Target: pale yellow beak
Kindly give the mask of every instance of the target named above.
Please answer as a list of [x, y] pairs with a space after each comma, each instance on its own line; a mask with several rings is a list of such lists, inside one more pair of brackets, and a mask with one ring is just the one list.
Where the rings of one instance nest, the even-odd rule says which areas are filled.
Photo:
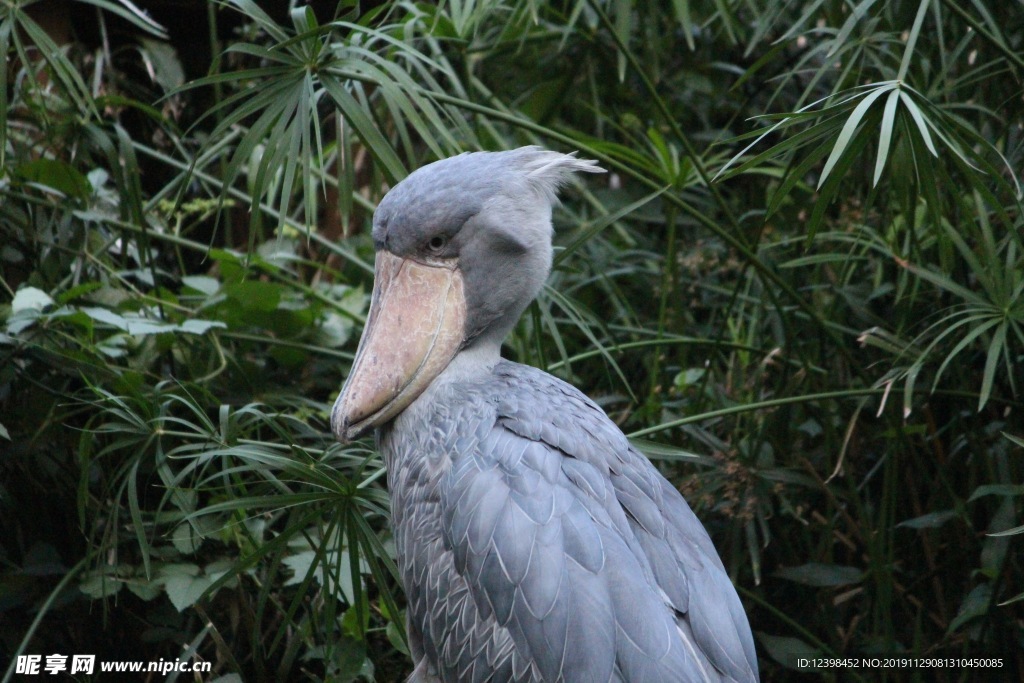
[[333, 434], [342, 442], [352, 441], [367, 430], [385, 423], [395, 417], [420, 395], [447, 366], [458, 351], [464, 338], [466, 307], [462, 276], [453, 261], [428, 264], [401, 258], [383, 250], [376, 253], [375, 278], [369, 314], [352, 369], [332, 410], [331, 422]]

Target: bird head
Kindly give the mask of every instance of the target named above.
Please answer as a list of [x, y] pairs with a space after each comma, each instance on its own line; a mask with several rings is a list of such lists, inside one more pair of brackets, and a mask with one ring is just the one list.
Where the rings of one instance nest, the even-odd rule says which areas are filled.
[[332, 429], [339, 440], [348, 441], [394, 418], [423, 392], [461, 350], [478, 345], [499, 346], [528, 304], [536, 296], [550, 272], [552, 253], [551, 211], [559, 188], [573, 172], [603, 172], [594, 162], [531, 146], [510, 151], [465, 153], [419, 168], [387, 193], [374, 214], [372, 234], [376, 250], [375, 277], [369, 313], [353, 366], [332, 411]]

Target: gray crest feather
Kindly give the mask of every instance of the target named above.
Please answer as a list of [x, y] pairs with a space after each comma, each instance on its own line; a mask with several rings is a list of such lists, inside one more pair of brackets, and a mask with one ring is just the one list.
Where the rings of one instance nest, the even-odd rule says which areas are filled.
[[525, 178], [536, 191], [544, 196], [549, 202], [554, 203], [559, 189], [566, 183], [573, 173], [581, 172], [590, 173], [605, 173], [605, 169], [598, 166], [596, 160], [579, 159], [576, 152], [565, 154], [544, 149], [538, 146], [526, 146], [506, 153], [510, 161], [523, 173]]

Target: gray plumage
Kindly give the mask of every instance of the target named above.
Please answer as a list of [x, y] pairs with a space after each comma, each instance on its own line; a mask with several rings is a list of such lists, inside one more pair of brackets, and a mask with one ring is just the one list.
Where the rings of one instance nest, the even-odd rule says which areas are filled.
[[[464, 154], [420, 169], [386, 195], [375, 216], [374, 237], [379, 249], [410, 259], [453, 259], [465, 279], [465, 342], [446, 368], [394, 419], [378, 427], [378, 445], [386, 460], [398, 559], [408, 600], [408, 630], [416, 668], [410, 681], [581, 681], [757, 681], [756, 655], [745, 613], [710, 539], [678, 491], [629, 442], [602, 410], [575, 388], [539, 370], [499, 359], [500, 342], [545, 280], [550, 264], [550, 209], [558, 186], [570, 172], [599, 170], [571, 156], [526, 147], [512, 152]], [[335, 431], [341, 434], [348, 423], [335, 410]]]

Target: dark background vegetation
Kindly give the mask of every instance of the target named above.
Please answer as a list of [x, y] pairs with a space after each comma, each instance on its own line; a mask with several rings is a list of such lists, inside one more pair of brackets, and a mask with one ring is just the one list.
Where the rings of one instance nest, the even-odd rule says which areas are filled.
[[19, 653], [95, 653], [100, 660], [210, 660], [217, 681], [399, 680], [408, 670], [380, 459], [365, 444], [341, 448], [328, 436], [327, 411], [347, 372], [366, 310], [373, 254], [366, 231], [375, 201], [412, 168], [459, 151], [538, 144], [599, 160], [611, 173], [570, 186], [556, 215], [558, 259], [549, 286], [517, 327], [506, 354], [564, 377], [595, 398], [686, 495], [710, 531], [751, 615], [764, 680], [978, 680], [976, 669], [796, 671], [799, 656], [1002, 657], [1001, 680], [1017, 680], [1024, 658], [1021, 497], [1024, 493], [1024, 245], [1019, 183], [1024, 144], [1024, 4], [981, 0], [678, 0], [656, 3], [609, 0], [289, 3], [288, 2], [0, 1], [0, 270], [0, 666]]

